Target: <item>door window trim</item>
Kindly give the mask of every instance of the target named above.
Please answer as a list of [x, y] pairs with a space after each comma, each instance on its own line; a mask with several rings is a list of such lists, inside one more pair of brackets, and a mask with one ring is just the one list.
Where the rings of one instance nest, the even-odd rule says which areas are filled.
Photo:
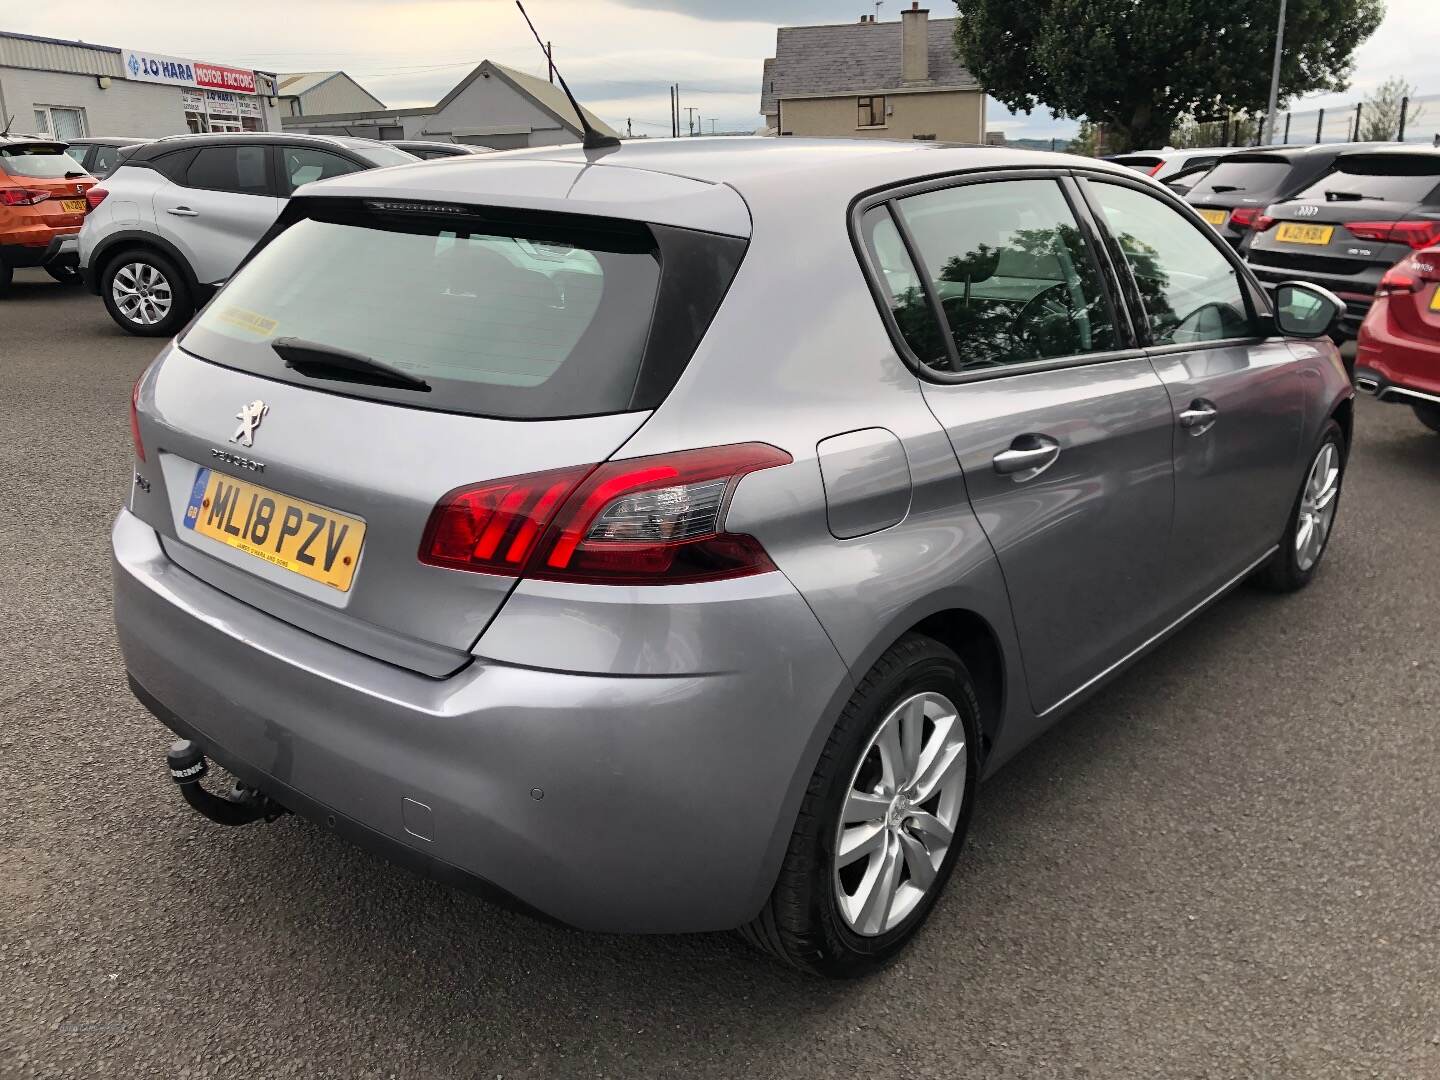
[[[1107, 248], [1103, 245], [1089, 206], [1081, 197], [1070, 170], [1051, 167], [983, 169], [937, 176], [861, 193], [851, 204], [849, 219], [851, 239], [872, 296], [897, 354], [910, 370], [925, 381], [949, 386], [1067, 368], [1115, 362], [1145, 355], [1134, 335], [1133, 320], [1120, 298]], [[980, 184], [1020, 180], [1056, 182], [1080, 229], [1120, 344], [1117, 349], [1033, 360], [970, 371], [938, 371], [917, 356], [906, 341], [894, 317], [884, 277], [864, 239], [863, 220], [868, 211], [883, 207], [896, 227], [937, 324], [951, 364], [958, 364], [959, 355], [949, 323], [913, 238], [896, 206], [902, 199], [934, 191]]]
[[[1255, 345], [1278, 336], [1273, 330], [1273, 312], [1268, 296], [1248, 266], [1214, 229], [1201, 219], [1193, 207], [1168, 191], [1130, 177], [1099, 170], [1071, 170], [1077, 192], [1103, 236], [1103, 247], [1119, 279], [1126, 303], [1132, 313], [1130, 320], [1136, 343], [1150, 355], [1162, 355], [1210, 349]], [[1154, 342], [1146, 309], [1128, 260], [1118, 242], [1093, 189], [1092, 182], [1128, 188], [1177, 210], [1235, 271], [1254, 333], [1237, 337], [1195, 342], [1159, 343]]]

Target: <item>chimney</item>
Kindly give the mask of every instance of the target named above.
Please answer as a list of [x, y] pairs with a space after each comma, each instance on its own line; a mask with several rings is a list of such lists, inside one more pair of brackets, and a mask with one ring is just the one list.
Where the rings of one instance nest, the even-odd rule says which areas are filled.
[[901, 72], [902, 82], [908, 84], [929, 81], [928, 58], [928, 9], [920, 8], [918, 0], [912, 0], [912, 6], [901, 13], [901, 39], [902, 65]]

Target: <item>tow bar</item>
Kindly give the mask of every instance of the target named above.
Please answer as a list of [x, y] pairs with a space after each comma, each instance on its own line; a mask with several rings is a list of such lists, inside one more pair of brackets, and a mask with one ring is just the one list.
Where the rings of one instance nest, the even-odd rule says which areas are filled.
[[185, 800], [197, 811], [211, 820], [223, 825], [238, 826], [261, 820], [273, 821], [289, 811], [259, 791], [236, 780], [225, 796], [215, 795], [204, 788], [199, 781], [208, 773], [208, 764], [200, 747], [188, 740], [179, 740], [172, 744], [166, 756], [170, 774], [178, 785]]

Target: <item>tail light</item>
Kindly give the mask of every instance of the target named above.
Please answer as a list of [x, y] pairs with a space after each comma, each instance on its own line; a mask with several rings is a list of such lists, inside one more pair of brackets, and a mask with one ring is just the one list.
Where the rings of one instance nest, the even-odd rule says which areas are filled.
[[98, 184], [87, 189], [84, 196], [88, 207], [92, 211], [98, 207], [109, 194], [108, 190]]
[[1277, 223], [1277, 219], [1262, 211], [1255, 219], [1252, 227], [1257, 232], [1265, 232]]
[[1261, 210], [1257, 207], [1243, 207], [1232, 210], [1228, 223], [1238, 228], [1244, 229], [1256, 226], [1257, 220], [1261, 220]]
[[0, 205], [15, 206], [26, 206], [35, 205], [52, 197], [48, 191], [18, 187], [0, 189]]
[[1427, 284], [1440, 283], [1440, 251], [1418, 253], [1401, 261], [1387, 271], [1378, 285], [1376, 295], [1383, 296], [1399, 293], [1415, 293], [1421, 291]]
[[1344, 227], [1357, 238], [1383, 242], [1403, 243], [1412, 248], [1418, 250], [1440, 242], [1440, 220], [1414, 220], [1408, 221], [1374, 222], [1348, 222]]
[[143, 372], [133, 386], [130, 401], [130, 424], [132, 439], [137, 457], [142, 462], [146, 460], [139, 422], [138, 406], [141, 382], [143, 378]]
[[1146, 172], [1146, 175], [1152, 177], [1156, 176], [1165, 166], [1165, 161], [1158, 162]]
[[791, 463], [790, 455], [767, 444], [749, 443], [609, 462], [521, 476], [458, 489], [446, 495], [432, 513], [421, 542], [420, 561], [459, 570], [598, 584], [672, 584], [738, 577], [774, 570], [773, 564], [755, 537], [723, 532], [723, 519], [737, 483], [747, 473]]

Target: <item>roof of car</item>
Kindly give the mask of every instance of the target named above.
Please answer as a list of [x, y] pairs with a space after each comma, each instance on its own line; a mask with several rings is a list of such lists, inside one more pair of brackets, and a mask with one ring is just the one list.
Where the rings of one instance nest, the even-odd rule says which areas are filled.
[[1440, 157], [1440, 147], [1427, 144], [1388, 143], [1384, 144], [1364, 144], [1346, 147], [1341, 156], [1349, 156], [1353, 154], [1382, 155]]
[[42, 145], [63, 147], [67, 145], [65, 142], [46, 135], [11, 134], [7, 136], [0, 136], [0, 146], [29, 145]]
[[319, 146], [336, 145], [358, 148], [388, 145], [379, 141], [347, 136], [314, 135], [298, 133], [241, 132], [237, 133], [208, 133], [165, 136], [146, 145], [131, 156], [131, 162], [147, 161], [180, 147], [248, 144], [310, 144]]
[[151, 139], [132, 137], [108, 136], [90, 136], [65, 140], [68, 145], [83, 145], [124, 146], [143, 144], [152, 141]]

